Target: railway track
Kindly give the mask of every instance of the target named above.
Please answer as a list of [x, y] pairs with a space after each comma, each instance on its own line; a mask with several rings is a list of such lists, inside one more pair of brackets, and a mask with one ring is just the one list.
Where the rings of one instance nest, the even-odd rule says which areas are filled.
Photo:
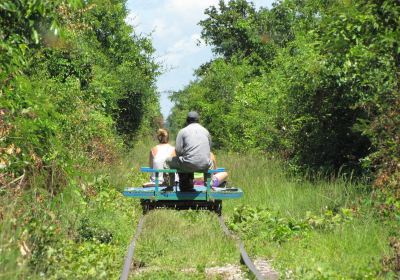
[[[215, 212], [218, 218], [219, 224], [225, 235], [234, 240], [239, 249], [242, 263], [244, 264], [257, 280], [264, 279], [278, 279], [277, 275], [271, 268], [267, 271], [263, 270], [265, 267], [265, 260], [262, 265], [257, 267], [249, 257], [241, 240], [229, 230], [226, 226], [222, 216], [222, 201], [229, 199], [237, 199], [243, 197], [243, 191], [239, 188], [226, 187], [218, 188], [211, 186], [211, 175], [217, 173], [226, 171], [224, 168], [203, 171], [204, 185], [195, 185], [192, 191], [189, 192], [181, 191], [178, 183], [173, 189], [169, 189], [164, 186], [160, 186], [158, 180], [156, 180], [154, 187], [136, 187], [126, 188], [123, 193], [125, 196], [133, 198], [140, 199], [143, 211], [143, 214], [139, 221], [135, 234], [128, 249], [120, 279], [124, 280], [128, 279], [137, 241], [142, 231], [143, 225], [149, 211], [159, 208], [180, 209], [205, 209]], [[141, 172], [154, 173], [157, 179], [160, 172], [167, 173], [176, 173], [180, 171], [173, 169], [154, 169], [147, 167], [142, 167]]]
[[[229, 230], [226, 225], [222, 216], [218, 215], [218, 220], [221, 228], [226, 236], [235, 240], [240, 252], [241, 262], [248, 268], [249, 272], [253, 275], [255, 279], [259, 280], [263, 279], [267, 280], [274, 279], [278, 279], [278, 276], [275, 272], [267, 271], [266, 272], [260, 271], [250, 258], [246, 251], [244, 246], [240, 239]], [[121, 275], [120, 280], [127, 280], [130, 273], [130, 269], [132, 264], [137, 241], [142, 231], [144, 222], [146, 218], [147, 214], [141, 216], [136, 229], [135, 234], [128, 248], [123, 267]]]

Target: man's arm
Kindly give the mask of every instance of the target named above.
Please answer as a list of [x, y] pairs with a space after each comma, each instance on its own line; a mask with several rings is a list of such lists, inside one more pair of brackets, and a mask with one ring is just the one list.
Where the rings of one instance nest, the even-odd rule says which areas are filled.
[[181, 129], [178, 133], [176, 140], [175, 148], [176, 154], [177, 156], [181, 156], [183, 153], [183, 134]]
[[153, 159], [154, 161], [153, 149], [151, 149], [149, 155], [149, 167], [152, 168], [153, 168]]

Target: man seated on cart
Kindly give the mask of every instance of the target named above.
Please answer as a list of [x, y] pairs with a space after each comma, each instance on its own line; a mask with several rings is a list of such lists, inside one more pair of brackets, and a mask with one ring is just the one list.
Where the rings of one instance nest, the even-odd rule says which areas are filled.
[[[193, 173], [197, 171], [206, 172], [213, 165], [210, 157], [211, 147], [211, 136], [207, 129], [199, 124], [199, 113], [192, 111], [188, 113], [186, 121], [186, 126], [179, 131], [176, 140], [176, 147], [175, 145], [176, 156], [168, 157], [165, 162], [164, 168], [168, 169], [170, 168], [177, 169], [185, 173], [179, 172], [179, 185], [181, 191], [193, 191]], [[165, 179], [165, 182], [169, 182], [169, 186], [172, 187], [175, 182], [175, 176], [171, 173], [164, 173], [168, 178], [170, 180]]]

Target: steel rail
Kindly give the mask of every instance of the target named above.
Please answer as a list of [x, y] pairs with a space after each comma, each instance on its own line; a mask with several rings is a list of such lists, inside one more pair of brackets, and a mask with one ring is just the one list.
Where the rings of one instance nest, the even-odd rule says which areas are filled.
[[142, 230], [144, 221], [146, 215], [142, 215], [140, 219], [136, 229], [135, 234], [131, 242], [124, 262], [123, 269], [120, 279], [121, 280], [127, 280], [129, 276], [131, 266], [135, 249], [136, 242]]
[[222, 216], [218, 216], [218, 220], [220, 224], [221, 227], [226, 235], [230, 237], [236, 241], [239, 247], [242, 262], [243, 262], [255, 277], [258, 280], [264, 280], [266, 279], [259, 271], [251, 260], [246, 251], [243, 244], [240, 239], [229, 230], [226, 225]]

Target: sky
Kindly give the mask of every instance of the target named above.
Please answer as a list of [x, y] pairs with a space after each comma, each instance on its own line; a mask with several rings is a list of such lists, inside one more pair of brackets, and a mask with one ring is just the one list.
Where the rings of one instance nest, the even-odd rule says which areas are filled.
[[[162, 64], [166, 71], [158, 78], [157, 84], [157, 88], [160, 93], [160, 99], [161, 111], [165, 119], [168, 116], [173, 105], [167, 98], [171, 91], [176, 91], [184, 88], [190, 81], [194, 79], [193, 74], [194, 70], [204, 63], [210, 61], [213, 57], [211, 47], [207, 46], [203, 43], [197, 44], [200, 39], [201, 28], [197, 25], [199, 21], [205, 18], [204, 10], [210, 6], [218, 6], [218, 0], [127, 0], [127, 6], [129, 14], [125, 21], [134, 27], [136, 33], [148, 36], [152, 39], [153, 45], [155, 49], [155, 55], [156, 61]], [[271, 7], [273, 0], [256, 0], [252, 2], [258, 7]]]

